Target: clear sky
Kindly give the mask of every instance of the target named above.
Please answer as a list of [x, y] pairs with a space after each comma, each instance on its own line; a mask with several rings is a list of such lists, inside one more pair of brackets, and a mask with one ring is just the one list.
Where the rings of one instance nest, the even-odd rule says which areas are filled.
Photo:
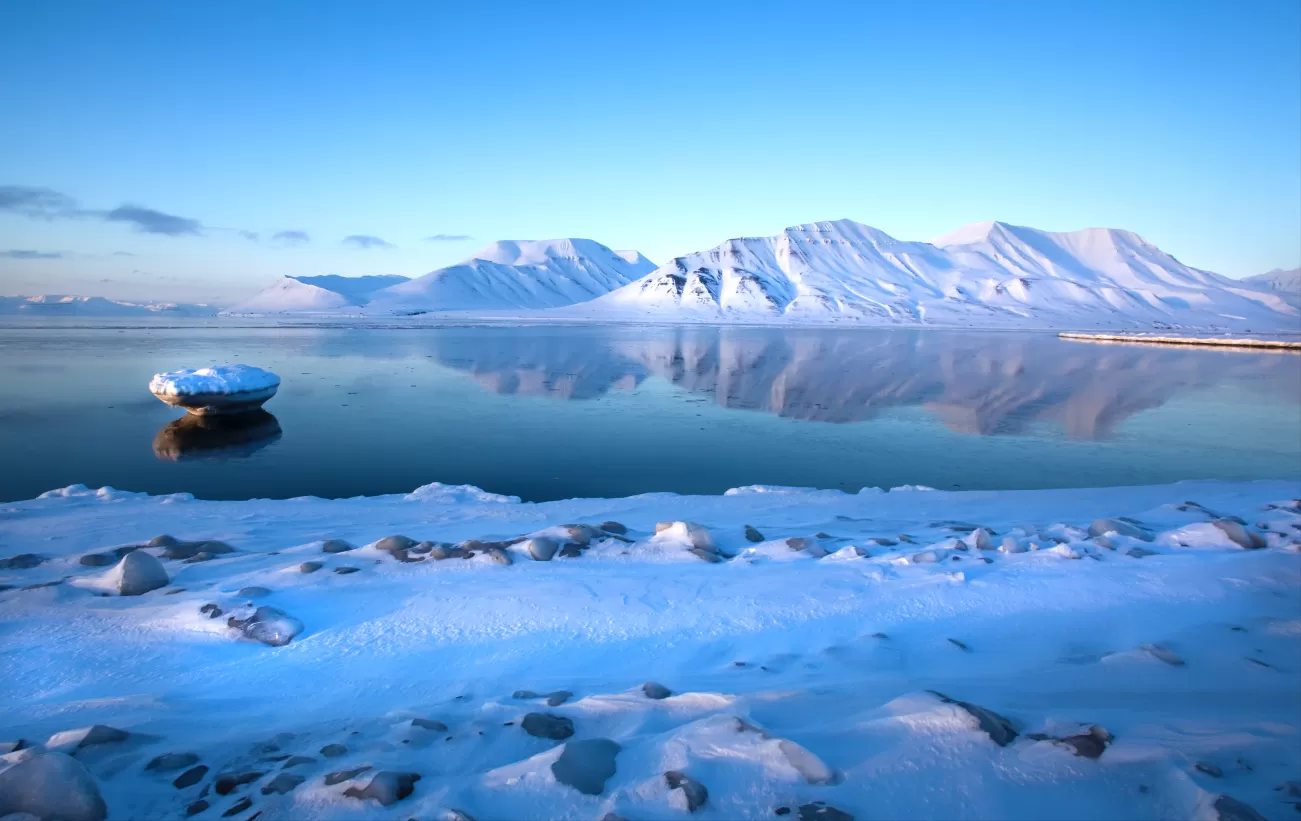
[[927, 240], [969, 222], [994, 219], [1051, 230], [1104, 226], [1131, 229], [1188, 264], [1236, 276], [1301, 265], [1301, 3], [1296, 0], [1089, 2], [619, 2], [271, 2], [6, 0], [0, 4], [0, 293], [91, 293], [115, 297], [229, 301], [247, 295], [283, 274], [422, 273], [465, 257], [490, 240], [577, 236], [642, 251], [658, 262], [738, 236], [775, 234], [788, 225], [847, 216], [904, 239]]

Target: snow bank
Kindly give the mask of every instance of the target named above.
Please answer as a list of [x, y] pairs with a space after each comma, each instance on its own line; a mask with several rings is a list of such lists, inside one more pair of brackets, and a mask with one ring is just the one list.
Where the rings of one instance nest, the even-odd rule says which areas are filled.
[[[110, 818], [199, 817], [588, 819], [684, 817], [692, 806], [701, 818], [1091, 818], [1106, 821], [1214, 816], [1215, 808], [1250, 806], [1266, 818], [1288, 818], [1301, 759], [1301, 482], [1271, 481], [1062, 491], [849, 493], [767, 488], [717, 496], [660, 495], [531, 503], [465, 486], [427, 485], [408, 496], [209, 502], [72, 488], [4, 506], [0, 545], [21, 545], [32, 560], [0, 565], [0, 719], [10, 751], [19, 739], [81, 738], [67, 731], [103, 725], [100, 743], [71, 750], [94, 784], [65, 765], [54, 774], [76, 787], [76, 812], [93, 818], [101, 794]], [[142, 596], [99, 596], [100, 562], [81, 559], [134, 549], [162, 563], [170, 581]], [[5, 811], [45, 813], [47, 795], [0, 791]], [[529, 538], [559, 547], [531, 557]], [[32, 753], [4, 754], [0, 770]]]

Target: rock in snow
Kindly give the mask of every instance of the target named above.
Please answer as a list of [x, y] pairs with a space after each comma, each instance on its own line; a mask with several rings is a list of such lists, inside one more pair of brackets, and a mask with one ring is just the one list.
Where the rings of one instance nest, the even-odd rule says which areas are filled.
[[42, 821], [102, 821], [107, 815], [107, 807], [93, 778], [82, 764], [66, 754], [58, 752], [40, 752], [21, 761], [0, 772], [0, 816], [18, 813], [26, 813]]
[[247, 638], [273, 646], [281, 646], [287, 644], [304, 629], [303, 624], [283, 611], [271, 606], [260, 606], [250, 615], [242, 619], [232, 615], [228, 620], [228, 626], [238, 629]]
[[521, 728], [531, 736], [556, 740], [562, 740], [574, 735], [574, 726], [571, 719], [550, 714], [533, 712], [526, 715], [521, 722]]
[[345, 796], [361, 799], [373, 799], [383, 806], [387, 807], [407, 797], [413, 792], [415, 783], [422, 778], [418, 773], [406, 772], [380, 771], [375, 774], [365, 788], [350, 787], [343, 792]]
[[142, 550], [134, 550], [126, 554], [113, 570], [109, 571], [108, 578], [120, 596], [138, 596], [161, 587], [166, 587], [170, 581], [162, 562]]
[[665, 778], [670, 790], [681, 790], [689, 812], [694, 812], [708, 801], [708, 791], [704, 785], [682, 772], [672, 770], [665, 773]]
[[662, 700], [671, 696], [671, 691], [663, 685], [652, 681], [647, 681], [642, 687], [643, 693], [649, 698], [655, 700]]
[[1213, 526], [1220, 530], [1233, 542], [1244, 549], [1260, 549], [1266, 547], [1266, 542], [1259, 534], [1248, 530], [1239, 523], [1228, 519], [1220, 519], [1213, 522]]
[[559, 544], [555, 540], [543, 537], [537, 537], [526, 540], [522, 544], [523, 548], [527, 551], [532, 558], [537, 561], [549, 561], [552, 559], [559, 548]]
[[603, 792], [606, 780], [616, 772], [615, 756], [620, 752], [620, 745], [608, 739], [590, 739], [566, 743], [560, 757], [550, 767], [556, 780], [589, 795], [597, 795]]
[[975, 718], [980, 729], [986, 733], [999, 747], [1006, 746], [1016, 739], [1018, 734], [1008, 719], [992, 711], [967, 702], [952, 699], [940, 693], [931, 691], [936, 696], [943, 702], [960, 708]]

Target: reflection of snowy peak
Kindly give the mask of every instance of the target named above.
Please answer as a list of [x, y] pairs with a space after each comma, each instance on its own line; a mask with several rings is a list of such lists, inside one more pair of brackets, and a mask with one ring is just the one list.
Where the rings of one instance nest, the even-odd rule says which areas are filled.
[[620, 287], [655, 268], [652, 263], [636, 251], [614, 251], [599, 243], [584, 239], [560, 239], [539, 241], [501, 241], [489, 245], [464, 262], [441, 269], [377, 293], [368, 307], [368, 312], [385, 313], [552, 308], [586, 301]]
[[680, 257], [628, 285], [581, 307], [584, 316], [627, 315], [709, 321], [773, 321], [965, 324], [985, 326], [1039, 324], [1070, 326], [1214, 326], [1270, 329], [1297, 323], [1298, 312], [1273, 294], [1184, 265], [1130, 232], [1107, 229], [1055, 233], [992, 222], [967, 226], [929, 243], [899, 241], [876, 229], [847, 220], [795, 226], [774, 237], [732, 239], [711, 249]]
[[392, 275], [379, 275], [352, 277], [333, 275], [315, 276], [287, 276], [248, 300], [225, 311], [229, 314], [253, 314], [325, 312], [364, 305], [376, 291], [407, 281], [407, 277]]
[[185, 316], [212, 316], [215, 312], [214, 308], [201, 304], [153, 303], [132, 303], [115, 301], [100, 297], [61, 295], [0, 297], [0, 315], [41, 316], [133, 316], [156, 315]]

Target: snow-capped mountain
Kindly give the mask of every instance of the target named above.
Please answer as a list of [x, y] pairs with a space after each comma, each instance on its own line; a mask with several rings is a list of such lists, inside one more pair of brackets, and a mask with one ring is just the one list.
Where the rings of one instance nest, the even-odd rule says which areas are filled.
[[994, 222], [972, 224], [928, 243], [901, 241], [870, 227], [846, 219], [795, 226], [776, 236], [732, 239], [714, 248], [680, 257], [632, 283], [565, 313], [590, 317], [639, 317], [677, 321], [778, 322], [1069, 327], [1184, 327], [1267, 330], [1294, 329], [1301, 314], [1277, 295], [1254, 286], [1186, 266], [1133, 233], [1106, 228], [1057, 233]]
[[637, 251], [615, 251], [597, 242], [585, 239], [557, 239], [537, 241], [501, 241], [488, 245], [460, 264], [441, 268], [416, 279], [377, 292], [367, 307], [367, 313], [405, 314], [440, 311], [538, 309], [565, 306], [593, 299], [621, 286], [654, 269], [654, 265]]
[[40, 295], [36, 296], [14, 296], [0, 297], [0, 315], [19, 316], [58, 316], [101, 317], [161, 315], [188, 316], [210, 316], [216, 313], [214, 308], [205, 304], [151, 303], [136, 303], [116, 301], [96, 296], [58, 295]]
[[1288, 270], [1276, 269], [1266, 273], [1245, 278], [1244, 281], [1256, 285], [1265, 287], [1277, 292], [1286, 300], [1295, 305], [1301, 306], [1301, 268]]
[[353, 277], [334, 275], [314, 276], [286, 276], [248, 300], [226, 310], [222, 314], [267, 314], [332, 312], [340, 309], [355, 308], [368, 303], [375, 292], [394, 285], [409, 281], [408, 277], [396, 275], [376, 275]]

